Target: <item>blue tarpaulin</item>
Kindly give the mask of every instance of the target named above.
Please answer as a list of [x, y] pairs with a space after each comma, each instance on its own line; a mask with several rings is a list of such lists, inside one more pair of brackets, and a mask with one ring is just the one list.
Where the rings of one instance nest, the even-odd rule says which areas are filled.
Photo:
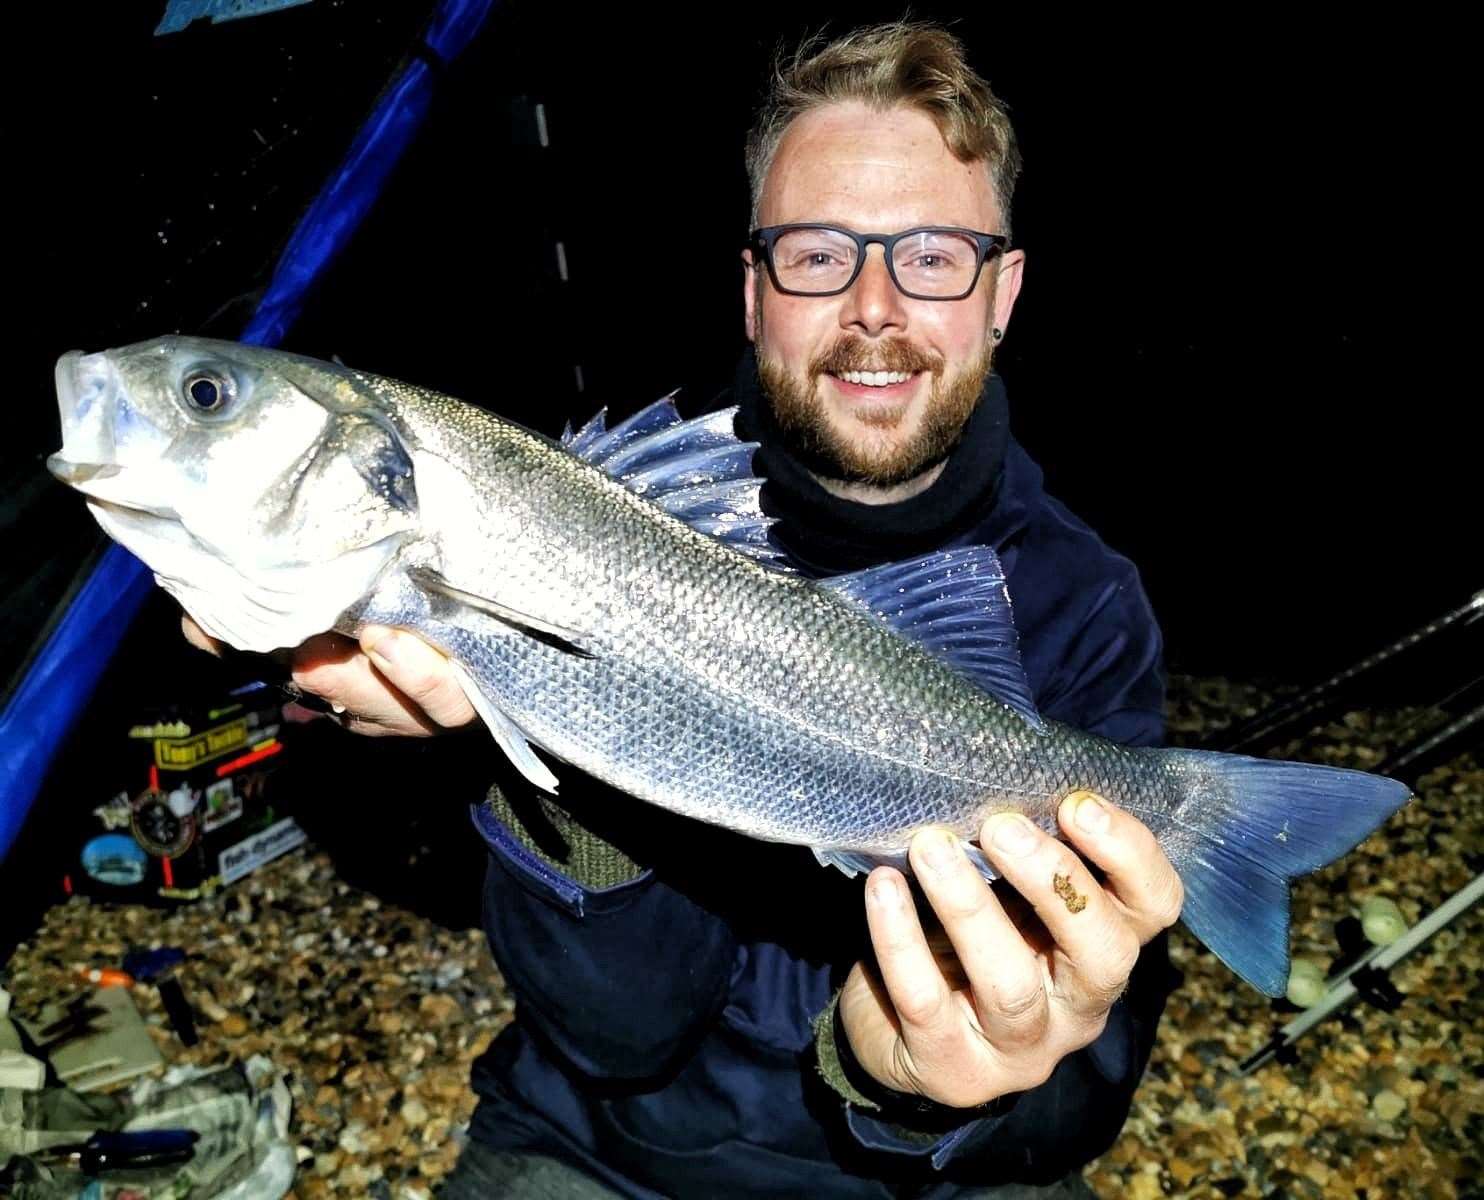
[[[427, 57], [414, 57], [382, 96], [342, 162], [300, 222], [277, 265], [260, 305], [241, 339], [259, 345], [277, 345], [296, 318], [314, 280], [348, 242], [427, 114], [434, 86], [434, 63], [451, 61], [468, 45], [489, 15], [495, 0], [446, 0], [434, 10], [422, 41]], [[117, 545], [110, 546], [63, 614], [0, 716], [0, 859], [9, 851], [59, 746], [87, 702], [151, 585], [148, 569], [136, 558]]]

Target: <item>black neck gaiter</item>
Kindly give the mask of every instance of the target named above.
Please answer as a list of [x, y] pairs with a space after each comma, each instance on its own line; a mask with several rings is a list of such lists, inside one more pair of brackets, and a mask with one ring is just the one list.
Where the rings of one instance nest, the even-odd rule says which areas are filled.
[[784, 446], [784, 439], [773, 418], [771, 404], [763, 394], [753, 349], [749, 346], [738, 365], [731, 401], [740, 406], [735, 425], [740, 439], [762, 443], [754, 459], [754, 471], [766, 481], [762, 494], [763, 511], [779, 519], [772, 533], [803, 567], [819, 575], [839, 573], [925, 554], [986, 519], [998, 498], [1008, 438], [1008, 401], [1002, 381], [993, 373], [987, 378], [983, 393], [941, 475], [926, 491], [908, 499], [878, 506], [845, 500], [828, 493]]

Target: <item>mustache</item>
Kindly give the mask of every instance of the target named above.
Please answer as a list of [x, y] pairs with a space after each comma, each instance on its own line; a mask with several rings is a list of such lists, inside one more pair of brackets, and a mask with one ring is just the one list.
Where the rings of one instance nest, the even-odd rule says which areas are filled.
[[858, 336], [848, 334], [810, 362], [809, 375], [812, 380], [822, 374], [841, 375], [848, 372], [883, 371], [909, 373], [930, 372], [936, 377], [941, 375], [943, 368], [942, 357], [927, 354], [904, 339], [870, 342]]

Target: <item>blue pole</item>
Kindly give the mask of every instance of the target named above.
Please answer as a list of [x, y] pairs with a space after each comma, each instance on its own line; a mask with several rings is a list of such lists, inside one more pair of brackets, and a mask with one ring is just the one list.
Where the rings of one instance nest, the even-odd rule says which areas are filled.
[[[242, 336], [242, 341], [267, 346], [278, 344], [299, 314], [312, 283], [349, 241], [427, 115], [435, 81], [429, 60], [449, 62], [476, 36], [493, 7], [493, 0], [444, 0], [431, 17], [422, 42], [429, 59], [415, 58], [385, 92], [340, 164], [300, 222], [278, 263], [260, 304]], [[85, 705], [152, 585], [146, 566], [119, 545], [111, 545], [73, 600], [0, 715], [0, 861], [6, 856], [29, 811], [52, 760]]]

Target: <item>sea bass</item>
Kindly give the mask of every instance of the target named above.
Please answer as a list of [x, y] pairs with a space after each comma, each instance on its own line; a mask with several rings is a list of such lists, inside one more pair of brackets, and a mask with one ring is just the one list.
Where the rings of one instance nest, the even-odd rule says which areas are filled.
[[82, 494], [105, 531], [141, 558], [205, 631], [243, 650], [274, 651], [330, 629], [352, 635], [371, 622], [409, 629], [441, 649], [500, 747], [534, 786], [555, 792], [557, 775], [533, 747], [650, 803], [760, 839], [799, 844], [850, 874], [886, 861], [902, 867], [911, 834], [930, 823], [952, 828], [987, 879], [995, 874], [973, 841], [990, 813], [1017, 810], [1055, 834], [1057, 805], [1071, 790], [1090, 789], [1134, 814], [1152, 830], [1185, 884], [1184, 922], [1233, 970], [1270, 996], [1284, 993], [1288, 971], [1288, 881], [1346, 853], [1408, 800], [1404, 784], [1354, 771], [1192, 751], [1129, 748], [1040, 717], [1021, 665], [1003, 570], [990, 547], [960, 548], [817, 582], [794, 570], [769, 536], [748, 444], [736, 440], [730, 410], [683, 421], [667, 399], [608, 429], [602, 415], [557, 442], [444, 395], [302, 356], [195, 338], [168, 337], [118, 350], [63, 356], [56, 371], [64, 444], [48, 467]]

